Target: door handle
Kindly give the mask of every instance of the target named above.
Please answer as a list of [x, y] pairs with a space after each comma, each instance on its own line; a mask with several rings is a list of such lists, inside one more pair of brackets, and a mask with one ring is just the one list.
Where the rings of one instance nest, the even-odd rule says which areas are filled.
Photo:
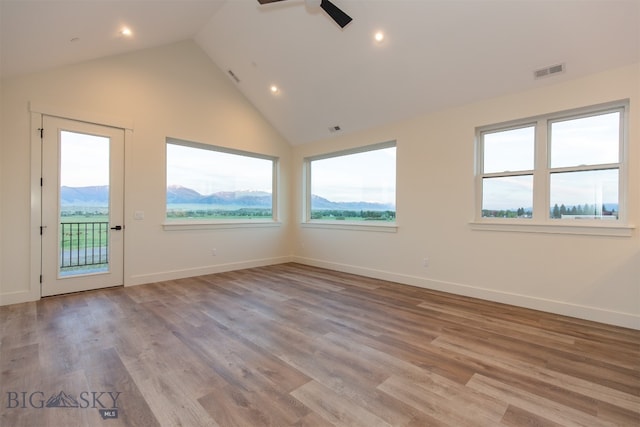
[[121, 230], [123, 227], [119, 225], [115, 225], [117, 226], [111, 227], [111, 230]]

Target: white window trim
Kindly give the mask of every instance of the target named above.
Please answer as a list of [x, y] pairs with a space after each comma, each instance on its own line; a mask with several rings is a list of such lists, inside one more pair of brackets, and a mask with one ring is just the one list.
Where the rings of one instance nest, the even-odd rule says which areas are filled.
[[303, 167], [303, 191], [302, 228], [316, 228], [380, 232], [386, 232], [393, 233], [397, 232], [398, 226], [397, 218], [398, 220], [397, 202], [396, 205], [396, 218], [394, 221], [377, 223], [370, 221], [341, 221], [333, 220], [311, 219], [311, 162], [313, 161], [354, 154], [362, 153], [375, 150], [393, 147], [397, 148], [397, 144], [396, 140], [393, 140], [384, 142], [343, 150], [306, 157], [304, 158]]
[[580, 225], [556, 224], [539, 224], [533, 223], [525, 224], [521, 222], [496, 221], [473, 221], [468, 224], [472, 230], [481, 231], [515, 232], [532, 233], [560, 234], [579, 235], [605, 236], [614, 237], [632, 237], [636, 227], [632, 225], [619, 225], [611, 226], [599, 224], [588, 225], [584, 224]]
[[363, 231], [380, 232], [393, 233], [397, 232], [398, 226], [397, 222], [376, 224], [369, 221], [365, 224], [360, 222], [348, 221], [315, 220], [309, 220], [311, 221], [301, 223], [303, 228], [333, 229], [350, 230]]
[[282, 223], [274, 220], [264, 219], [266, 220], [234, 220], [237, 222], [232, 222], [232, 220], [223, 221], [223, 220], [218, 221], [214, 220], [204, 221], [199, 221], [195, 220], [190, 222], [184, 221], [166, 222], [162, 223], [162, 226], [165, 231], [190, 230], [205, 230], [224, 229], [247, 228], [256, 228], [279, 227], [283, 224]]
[[[475, 169], [475, 204], [474, 219], [469, 224], [472, 230], [489, 231], [500, 231], [608, 236], [621, 237], [631, 237], [636, 227], [628, 222], [628, 152], [629, 99], [532, 117], [508, 122], [480, 127], [476, 129], [475, 152], [476, 156]], [[593, 170], [594, 167], [551, 168], [548, 153], [550, 141], [548, 137], [551, 123], [558, 120], [585, 117], [615, 111], [621, 111], [621, 118], [620, 157], [619, 162], [612, 165], [602, 164], [596, 165], [596, 169], [604, 169], [609, 166], [619, 167], [619, 188], [618, 195], [619, 219], [613, 224], [603, 223], [603, 220], [582, 220], [578, 223], [549, 218], [550, 205], [549, 182], [551, 171], [574, 170]], [[533, 125], [538, 129], [543, 128], [546, 132], [536, 132], [535, 141], [535, 165], [533, 171], [519, 171], [511, 175], [533, 174], [534, 188], [533, 205], [543, 208], [534, 209], [532, 218], [515, 218], [507, 219], [482, 217], [482, 178], [493, 174], [482, 174], [483, 166], [483, 151], [481, 135], [489, 131], [505, 130]]]
[[164, 144], [173, 144], [243, 156], [269, 160], [273, 162], [272, 183], [272, 218], [256, 219], [237, 219], [233, 220], [225, 219], [192, 220], [188, 221], [182, 220], [166, 220], [166, 159], [165, 157], [164, 183], [165, 185], [164, 198], [165, 220], [160, 224], [165, 231], [188, 230], [207, 230], [216, 229], [249, 228], [279, 227], [282, 225], [278, 207], [278, 199], [279, 167], [280, 161], [278, 157], [240, 150], [209, 144], [189, 141], [171, 137], [167, 137]]

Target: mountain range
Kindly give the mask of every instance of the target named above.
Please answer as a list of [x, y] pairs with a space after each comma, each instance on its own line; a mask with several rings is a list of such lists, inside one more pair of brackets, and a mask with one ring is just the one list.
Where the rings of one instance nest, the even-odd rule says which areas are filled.
[[[253, 208], [270, 208], [272, 204], [272, 197], [271, 193], [259, 191], [223, 191], [207, 195], [203, 195], [196, 191], [186, 187], [173, 185], [167, 187], [166, 200], [167, 204], [198, 204], [218, 206], [231, 206]], [[108, 206], [109, 186], [70, 187], [62, 186], [60, 193], [62, 206]], [[359, 201], [349, 202], [335, 202], [320, 196], [312, 195], [312, 210], [358, 210], [383, 211], [388, 210], [395, 211], [395, 206], [391, 204]]]
[[334, 202], [317, 195], [312, 195], [311, 202], [311, 206], [312, 210], [353, 210], [358, 211], [362, 210], [367, 211], [395, 211], [395, 207], [393, 204], [361, 201], [355, 202]]
[[272, 204], [272, 197], [271, 193], [259, 191], [226, 191], [218, 192], [207, 195], [203, 195], [192, 189], [181, 186], [168, 186], [166, 204], [202, 204], [227, 206], [231, 205], [243, 207], [256, 207], [269, 208]]
[[[226, 206], [231, 205], [245, 207], [271, 207], [272, 197], [271, 193], [258, 191], [217, 192], [209, 195], [203, 195], [192, 189], [181, 186], [169, 186], [167, 189], [167, 204], [205, 204]], [[357, 201], [359, 202], [334, 202], [320, 196], [312, 195], [312, 209], [317, 210], [366, 210], [377, 211], [390, 210], [395, 211], [395, 207], [391, 204]]]

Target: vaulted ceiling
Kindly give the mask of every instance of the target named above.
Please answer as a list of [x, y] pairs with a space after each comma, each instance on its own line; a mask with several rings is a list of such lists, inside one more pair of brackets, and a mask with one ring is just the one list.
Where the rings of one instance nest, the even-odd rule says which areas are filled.
[[[234, 84], [292, 144], [302, 144], [512, 92], [534, 88], [640, 61], [640, 0], [331, 0], [354, 20], [342, 29], [321, 9], [306, 5], [304, 0], [289, 0], [260, 6], [257, 0], [28, 0], [0, 0], [0, 73], [4, 78], [192, 38], [225, 73], [235, 75]], [[564, 72], [536, 80], [534, 70], [564, 63]], [[132, 30], [130, 38], [119, 32], [124, 25]], [[376, 31], [385, 32], [382, 42], [374, 41]], [[277, 84], [277, 94], [269, 89]], [[339, 125], [337, 133], [328, 130]]]

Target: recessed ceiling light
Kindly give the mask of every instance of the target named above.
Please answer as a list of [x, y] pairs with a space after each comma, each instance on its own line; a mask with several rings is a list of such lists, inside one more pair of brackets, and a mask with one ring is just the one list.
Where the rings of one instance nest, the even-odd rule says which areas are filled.
[[132, 36], [132, 31], [131, 29], [127, 27], [123, 27], [120, 31], [121, 36], [130, 37]]
[[280, 91], [279, 87], [275, 85], [271, 85], [270, 88], [271, 93], [275, 95], [280, 93]]
[[382, 42], [384, 39], [384, 33], [381, 31], [377, 31], [374, 35], [374, 40], [377, 42]]
[[81, 39], [78, 37], [74, 37], [70, 39], [70, 42], [74, 43], [79, 41]]

